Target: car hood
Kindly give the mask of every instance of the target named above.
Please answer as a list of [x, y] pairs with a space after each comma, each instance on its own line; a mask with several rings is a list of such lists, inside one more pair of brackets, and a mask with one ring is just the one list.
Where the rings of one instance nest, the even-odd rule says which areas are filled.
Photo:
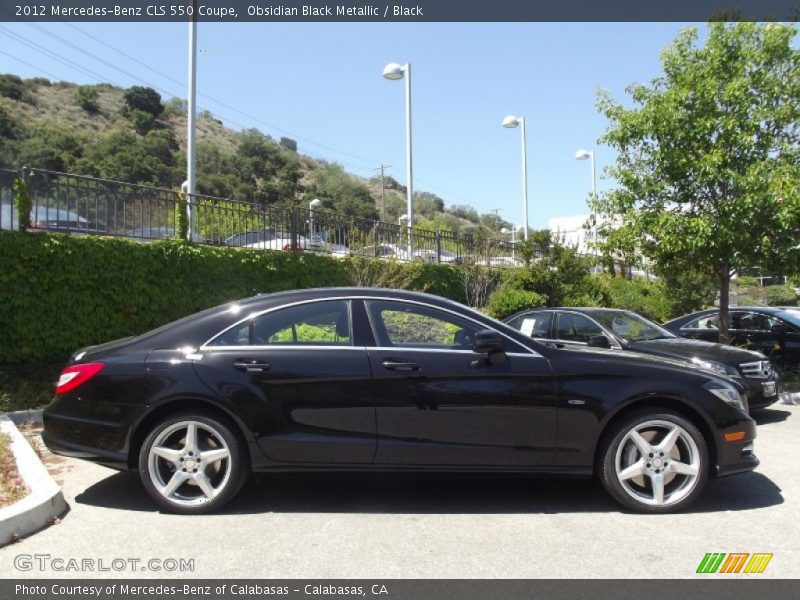
[[678, 359], [687, 360], [694, 358], [705, 360], [711, 360], [733, 366], [743, 363], [764, 360], [765, 356], [761, 353], [723, 344], [680, 338], [666, 338], [644, 341], [632, 342], [628, 344], [629, 349], [637, 352]]

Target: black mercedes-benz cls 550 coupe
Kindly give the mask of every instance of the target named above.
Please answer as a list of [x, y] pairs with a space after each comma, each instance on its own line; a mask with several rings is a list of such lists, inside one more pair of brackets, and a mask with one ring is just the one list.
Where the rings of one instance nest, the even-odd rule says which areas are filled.
[[644, 512], [665, 512], [684, 508], [698, 496], [708, 478], [748, 471], [759, 463], [752, 449], [757, 427], [747, 413], [745, 389], [735, 380], [680, 362], [610, 349], [565, 350], [549, 347], [500, 322], [454, 302], [430, 295], [396, 290], [342, 288], [307, 290], [263, 295], [213, 308], [134, 337], [84, 349], [74, 354], [58, 380], [54, 401], [45, 409], [43, 439], [54, 452], [138, 472], [147, 491], [163, 509], [193, 514], [218, 508], [235, 496], [251, 472], [282, 472], [303, 470], [540, 473], [590, 476], [595, 472], [611, 495], [628, 508]]
[[523, 311], [504, 319], [506, 323], [537, 339], [540, 343], [561, 348], [579, 348], [587, 346], [614, 348], [677, 359], [686, 361], [720, 374], [737, 379], [748, 389], [748, 409], [753, 410], [769, 406], [778, 400], [779, 376], [766, 356], [760, 352], [707, 341], [683, 338], [631, 311], [605, 308], [543, 308]]

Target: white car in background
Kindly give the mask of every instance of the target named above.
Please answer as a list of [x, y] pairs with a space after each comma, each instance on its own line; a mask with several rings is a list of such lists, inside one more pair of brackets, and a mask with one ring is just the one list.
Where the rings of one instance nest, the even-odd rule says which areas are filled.
[[324, 246], [318, 237], [308, 238], [304, 236], [298, 235], [295, 241], [296, 246], [293, 249], [291, 236], [287, 233], [280, 233], [271, 239], [246, 245], [243, 247], [252, 249], [267, 250], [298, 251], [320, 252], [324, 251]]

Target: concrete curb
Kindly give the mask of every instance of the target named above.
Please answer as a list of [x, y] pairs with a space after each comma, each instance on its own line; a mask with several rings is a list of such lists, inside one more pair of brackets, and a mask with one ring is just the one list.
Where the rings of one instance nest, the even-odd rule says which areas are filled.
[[780, 395], [780, 403], [788, 405], [800, 405], [800, 392], [781, 392]]
[[68, 507], [60, 488], [50, 475], [31, 446], [17, 428], [12, 419], [5, 415], [0, 415], [0, 430], [11, 438], [11, 449], [15, 457], [20, 475], [30, 489], [29, 494], [17, 502], [0, 510], [0, 546], [6, 545], [16, 538], [30, 534], [46, 526], [56, 517], [63, 515]]
[[39, 408], [40, 409], [32, 409], [10, 412], [5, 414], [15, 425], [25, 424], [42, 424], [42, 419], [43, 409]]

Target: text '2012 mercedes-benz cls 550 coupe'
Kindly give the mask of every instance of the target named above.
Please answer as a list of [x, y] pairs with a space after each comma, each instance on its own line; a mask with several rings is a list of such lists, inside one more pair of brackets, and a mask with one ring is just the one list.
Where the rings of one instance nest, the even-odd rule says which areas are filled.
[[642, 512], [668, 512], [686, 507], [700, 494], [708, 478], [748, 471], [759, 465], [752, 449], [757, 427], [747, 413], [745, 389], [732, 379], [673, 360], [602, 348], [567, 350], [545, 346], [511, 327], [457, 303], [431, 295], [386, 289], [330, 288], [261, 295], [209, 309], [138, 336], [84, 349], [73, 355], [58, 381], [55, 398], [45, 411], [43, 440], [54, 452], [138, 472], [147, 491], [162, 509], [194, 514], [218, 508], [234, 497], [251, 472], [338, 471], [523, 473], [598, 476], [609, 493], [624, 506]]

